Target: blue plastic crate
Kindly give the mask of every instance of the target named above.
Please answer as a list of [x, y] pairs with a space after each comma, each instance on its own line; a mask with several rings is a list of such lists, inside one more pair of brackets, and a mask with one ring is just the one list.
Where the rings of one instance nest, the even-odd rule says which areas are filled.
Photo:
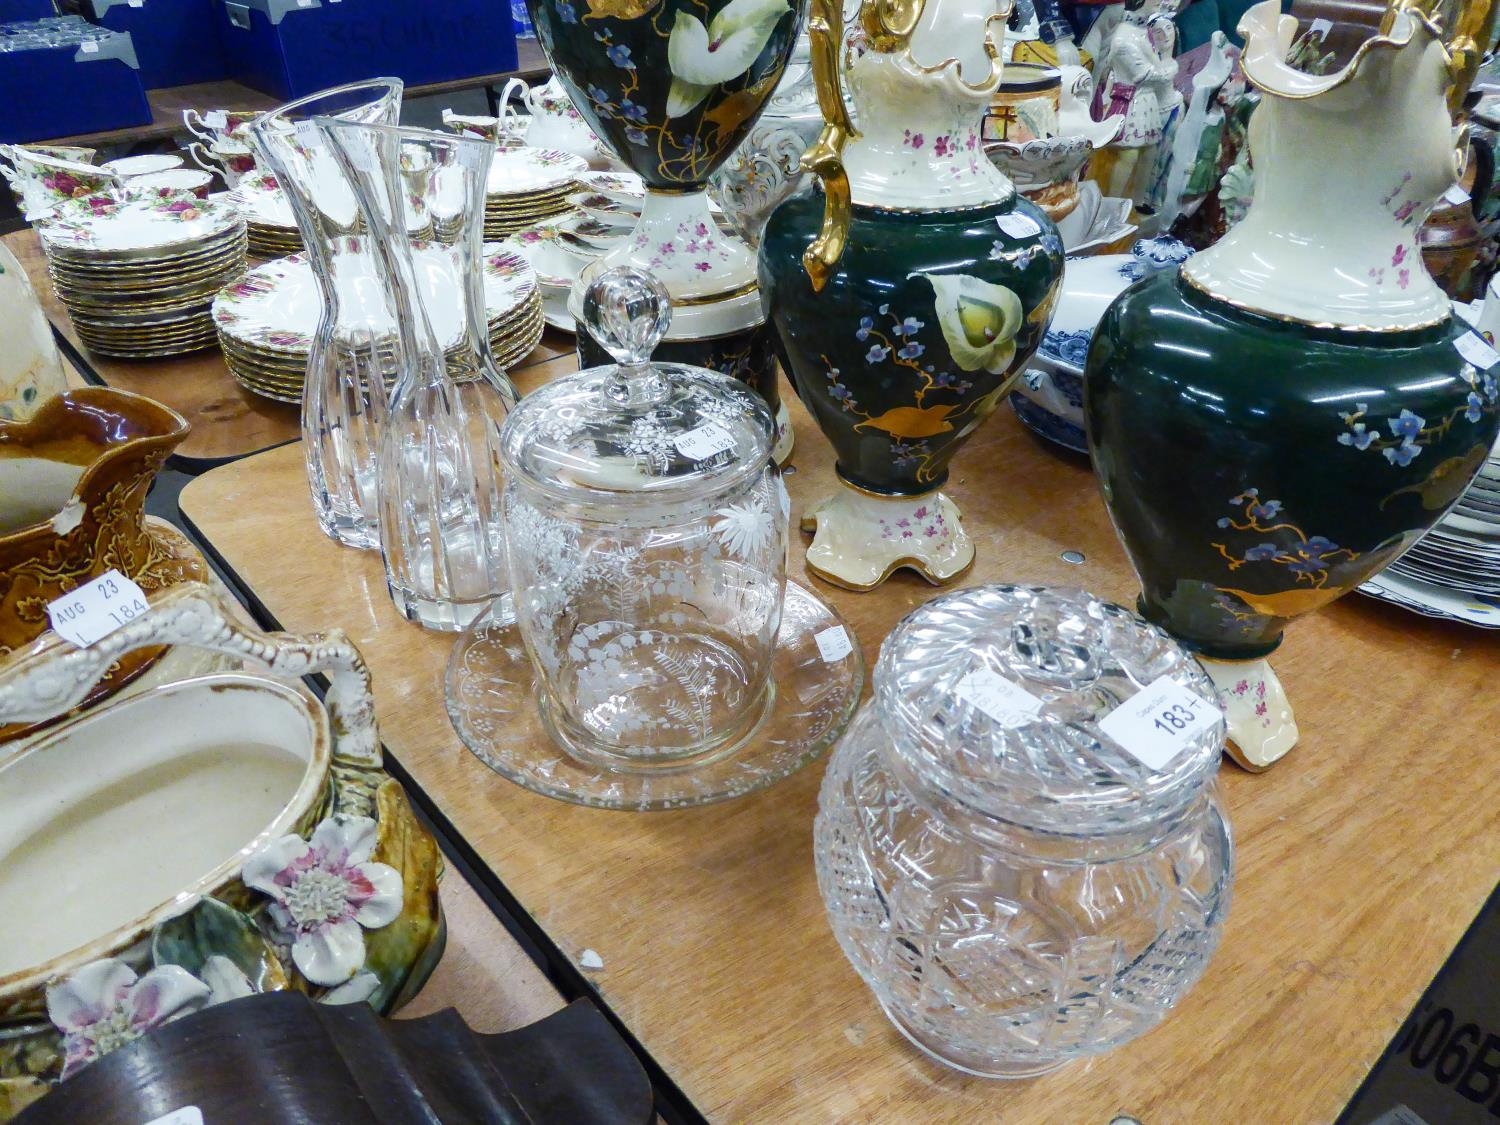
[[145, 89], [151, 89], [222, 80], [229, 72], [220, 40], [219, 17], [213, 0], [86, 0], [85, 15], [97, 24], [132, 35]]
[[251, 87], [288, 100], [333, 86], [380, 76], [395, 76], [414, 86], [512, 70], [517, 63], [510, 5], [489, 0], [262, 0], [215, 0], [221, 19], [221, 37], [231, 77]]
[[73, 45], [0, 51], [0, 142], [12, 143], [47, 140], [151, 123], [152, 117], [129, 35], [101, 32], [98, 38]]
[[32, 20], [56, 16], [57, 10], [52, 0], [0, 0], [0, 22]]

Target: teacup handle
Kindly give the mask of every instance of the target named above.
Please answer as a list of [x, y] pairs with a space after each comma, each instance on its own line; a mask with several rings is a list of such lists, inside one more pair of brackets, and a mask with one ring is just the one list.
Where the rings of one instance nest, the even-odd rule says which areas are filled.
[[202, 143], [197, 141], [190, 143], [187, 150], [190, 157], [200, 169], [214, 173], [221, 171], [221, 166], [210, 158]]
[[185, 126], [192, 134], [202, 140], [211, 142], [214, 138], [214, 134], [209, 129], [203, 118], [195, 109], [190, 108], [183, 110], [182, 119]]
[[359, 652], [341, 629], [318, 634], [265, 633], [241, 624], [218, 594], [202, 583], [185, 583], [148, 596], [150, 610], [89, 647], [80, 649], [53, 633], [35, 650], [0, 664], [0, 726], [12, 722], [33, 723], [53, 719], [77, 707], [120, 656], [142, 648], [164, 645], [188, 645], [265, 664], [272, 677], [293, 681], [308, 674], [325, 673], [331, 682], [326, 701], [333, 738], [333, 756], [336, 766], [360, 769], [380, 768], [381, 758], [369, 670]]
[[502, 89], [499, 102], [501, 120], [508, 116], [520, 116], [519, 111], [512, 108], [511, 101], [512, 92], [519, 92], [522, 103], [527, 107], [528, 111], [532, 111], [531, 90], [528, 84], [520, 78], [510, 78]]

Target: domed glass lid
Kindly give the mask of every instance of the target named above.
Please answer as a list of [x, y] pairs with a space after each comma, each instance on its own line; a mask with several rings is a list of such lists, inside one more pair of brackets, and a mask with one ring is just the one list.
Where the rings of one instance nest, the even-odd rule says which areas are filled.
[[621, 267], [600, 275], [584, 296], [584, 324], [617, 363], [585, 370], [547, 385], [524, 398], [506, 422], [500, 443], [505, 470], [564, 500], [599, 504], [629, 493], [647, 494], [656, 499], [687, 499], [715, 494], [764, 469], [773, 446], [773, 421], [762, 399], [738, 380], [704, 368], [651, 361], [649, 357], [670, 326], [671, 306], [665, 288], [649, 274]]
[[873, 679], [882, 724], [902, 757], [930, 783], [978, 810], [1028, 828], [1070, 834], [1097, 834], [1140, 829], [1186, 805], [1212, 780], [1224, 744], [1225, 723], [1214, 687], [1200, 665], [1167, 634], [1129, 611], [1079, 590], [995, 585], [964, 590], [935, 599], [907, 616], [885, 640]]

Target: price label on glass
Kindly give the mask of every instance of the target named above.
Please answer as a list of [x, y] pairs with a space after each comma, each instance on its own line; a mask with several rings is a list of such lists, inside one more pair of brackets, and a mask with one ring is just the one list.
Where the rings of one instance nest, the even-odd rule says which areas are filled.
[[853, 651], [852, 642], [844, 626], [835, 624], [821, 631], [814, 636], [822, 660], [826, 663], [832, 663], [841, 660]]
[[1099, 728], [1134, 757], [1153, 770], [1162, 770], [1200, 734], [1222, 720], [1222, 712], [1216, 703], [1205, 699], [1167, 677], [1161, 677], [1148, 685], [1100, 721]]
[[78, 647], [88, 647], [150, 610], [141, 587], [113, 568], [101, 576], [56, 599], [47, 605], [47, 611], [53, 630]]
[[958, 682], [956, 690], [959, 696], [1003, 726], [1010, 728], [1022, 726], [1034, 720], [1043, 706], [1042, 701], [1018, 685], [986, 668], [980, 668], [969, 672]]
[[707, 422], [679, 436], [675, 442], [677, 449], [683, 456], [695, 461], [702, 461], [734, 447], [734, 438], [725, 428], [714, 422]]

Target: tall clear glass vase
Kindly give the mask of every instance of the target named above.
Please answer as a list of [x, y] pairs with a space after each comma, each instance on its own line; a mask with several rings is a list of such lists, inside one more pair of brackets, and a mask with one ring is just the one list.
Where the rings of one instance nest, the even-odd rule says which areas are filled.
[[321, 120], [319, 124], [353, 190], [372, 246], [385, 312], [377, 350], [394, 353], [399, 368], [379, 442], [379, 530], [389, 592], [402, 615], [433, 630], [463, 630], [509, 586], [500, 516], [499, 432], [517, 392], [493, 361], [485, 287], [487, 270], [482, 247], [485, 189], [493, 151], [491, 142], [420, 130]]
[[368, 549], [378, 548], [377, 447], [389, 383], [396, 373], [393, 353], [379, 350], [370, 322], [385, 311], [368, 307], [376, 270], [353, 191], [320, 130], [311, 121], [316, 115], [361, 124], [394, 125], [399, 117], [403, 83], [393, 77], [333, 88], [289, 103], [262, 115], [251, 128], [252, 142], [287, 194], [322, 295], [323, 313], [310, 349], [303, 401], [302, 427], [310, 490], [319, 524], [328, 535], [343, 544]]

